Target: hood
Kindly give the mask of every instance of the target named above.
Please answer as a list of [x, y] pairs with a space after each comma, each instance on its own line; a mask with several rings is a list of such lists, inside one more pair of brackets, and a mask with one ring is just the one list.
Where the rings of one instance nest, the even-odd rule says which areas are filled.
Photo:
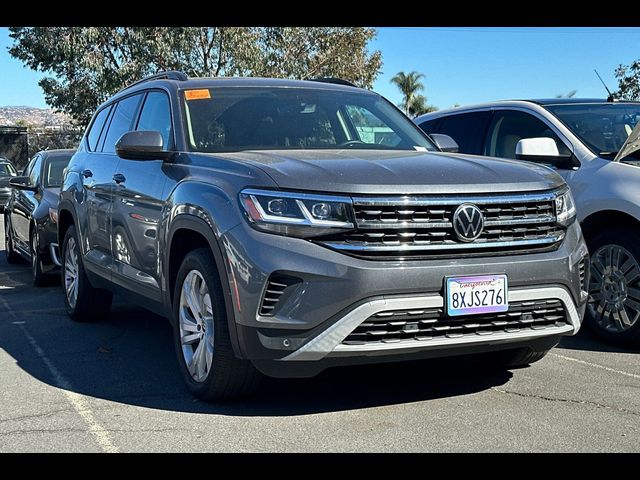
[[618, 162], [623, 159], [627, 157], [640, 150], [640, 122], [638, 122], [617, 154], [613, 161]]
[[216, 154], [216, 157], [248, 163], [260, 168], [272, 178], [280, 188], [341, 193], [370, 194], [441, 194], [533, 191], [551, 189], [565, 184], [562, 178], [549, 168], [525, 162], [468, 155], [428, 152], [364, 150], [272, 150], [268, 151], [251, 151]]

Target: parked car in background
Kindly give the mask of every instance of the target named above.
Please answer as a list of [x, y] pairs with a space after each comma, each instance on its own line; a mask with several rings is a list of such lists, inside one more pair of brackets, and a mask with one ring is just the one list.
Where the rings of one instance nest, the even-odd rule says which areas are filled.
[[550, 166], [560, 173], [571, 187], [577, 207], [578, 217], [591, 252], [591, 273], [586, 323], [604, 340], [613, 343], [640, 347], [640, 165], [638, 121], [640, 117], [640, 102], [609, 102], [597, 99], [553, 99], [544, 100], [504, 101], [461, 107], [420, 116], [414, 120], [427, 134], [446, 134], [456, 140], [460, 153], [527, 160]]
[[504, 368], [524, 366], [539, 360], [565, 335], [577, 333], [584, 310], [587, 249], [577, 222], [570, 193], [562, 178], [548, 169], [522, 162], [482, 159], [444, 154], [390, 102], [375, 93], [334, 80], [313, 81], [249, 78], [188, 78], [180, 72], [168, 72], [137, 82], [99, 106], [66, 172], [61, 193], [58, 223], [66, 309], [72, 319], [85, 322], [109, 311], [113, 291], [171, 319], [177, 356], [185, 382], [194, 395], [209, 400], [250, 393], [256, 386], [261, 373], [278, 377], [311, 376], [330, 366], [489, 352]]
[[11, 191], [9, 184], [10, 179], [17, 175], [16, 169], [10, 161], [4, 157], [0, 157], [0, 211], [4, 211], [5, 205], [9, 199]]
[[4, 213], [5, 241], [5, 249], [8, 263], [15, 263], [25, 259], [31, 263], [33, 274], [33, 284], [38, 286], [43, 284], [47, 274], [60, 265], [57, 256], [57, 209], [63, 172], [75, 150], [51, 150], [38, 152], [31, 160], [25, 169], [22, 176], [13, 177], [10, 182], [12, 191]]

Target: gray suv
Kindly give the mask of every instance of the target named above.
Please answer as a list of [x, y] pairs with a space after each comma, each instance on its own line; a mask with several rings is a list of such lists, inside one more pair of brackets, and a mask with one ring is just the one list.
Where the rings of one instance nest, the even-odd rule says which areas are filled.
[[177, 355], [186, 384], [194, 395], [207, 400], [243, 395], [255, 389], [262, 374], [279, 377], [310, 377], [331, 366], [488, 352], [487, 357], [511, 368], [537, 361], [565, 335], [577, 333], [584, 311], [589, 261], [570, 192], [562, 179], [547, 168], [515, 161], [482, 159], [442, 152], [392, 104], [380, 96], [333, 79], [301, 81], [251, 78], [191, 79], [178, 72], [165, 72], [127, 87], [99, 107], [66, 172], [59, 205], [58, 226], [66, 309], [73, 320], [86, 321], [107, 313], [114, 291], [172, 320]]

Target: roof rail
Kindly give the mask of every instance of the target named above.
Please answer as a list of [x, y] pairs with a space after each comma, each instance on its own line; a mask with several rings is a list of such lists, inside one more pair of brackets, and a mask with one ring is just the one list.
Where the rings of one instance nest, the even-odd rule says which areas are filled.
[[128, 85], [121, 90], [125, 90], [142, 83], [149, 81], [160, 79], [166, 79], [173, 80], [184, 81], [188, 80], [188, 76], [184, 72], [172, 70], [173, 71], [162, 71], [152, 75], [143, 78], [139, 80]]
[[330, 83], [342, 85], [354, 87], [358, 87], [355, 84], [349, 81], [342, 79], [334, 77], [321, 77], [317, 78], [309, 79], [312, 81], [327, 83]]

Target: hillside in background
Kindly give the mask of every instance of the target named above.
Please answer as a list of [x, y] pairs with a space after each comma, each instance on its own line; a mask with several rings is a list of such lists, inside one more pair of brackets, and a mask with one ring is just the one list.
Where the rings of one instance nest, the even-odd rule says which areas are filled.
[[53, 127], [71, 124], [70, 117], [64, 113], [56, 112], [52, 109], [46, 109], [23, 106], [5, 106], [0, 108], [0, 126], [14, 126], [20, 123], [30, 125], [37, 127]]

